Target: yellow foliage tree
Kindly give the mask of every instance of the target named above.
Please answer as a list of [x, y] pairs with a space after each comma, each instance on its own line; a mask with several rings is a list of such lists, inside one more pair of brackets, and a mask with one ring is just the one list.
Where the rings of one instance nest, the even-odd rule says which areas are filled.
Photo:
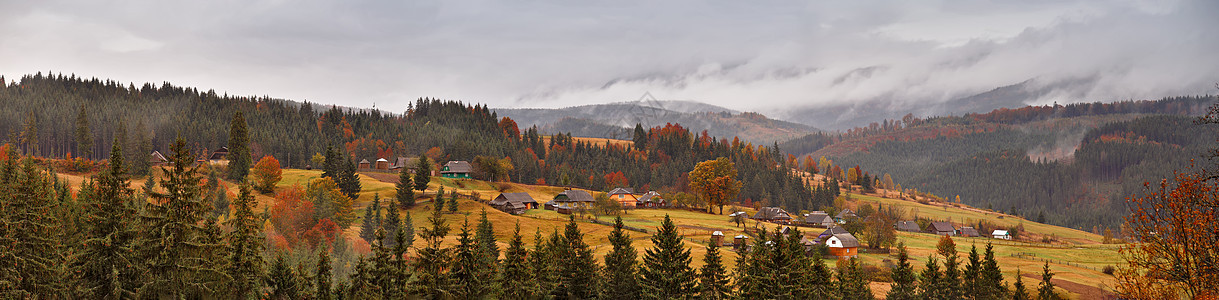
[[315, 210], [315, 219], [322, 219], [329, 218], [342, 228], [346, 228], [352, 224], [356, 218], [353, 208], [353, 199], [348, 197], [340, 191], [337, 185], [332, 179], [323, 177], [315, 179], [308, 184], [305, 195], [308, 200], [312, 202]]
[[736, 179], [737, 175], [737, 171], [733, 162], [726, 158], [722, 157], [715, 160], [710, 160], [699, 163], [694, 170], [689, 173], [690, 187], [704, 199], [708, 205], [708, 211], [710, 214], [712, 206], [718, 206], [720, 215], [723, 213], [723, 206], [725, 202], [737, 196], [741, 187], [741, 182]]

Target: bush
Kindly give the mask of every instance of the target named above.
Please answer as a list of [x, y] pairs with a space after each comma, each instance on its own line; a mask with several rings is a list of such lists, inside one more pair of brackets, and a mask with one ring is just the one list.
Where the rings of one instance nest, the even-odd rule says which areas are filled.
[[1115, 267], [1111, 265], [1109, 265], [1102, 268], [1102, 273], [1113, 276], [1115, 272]]

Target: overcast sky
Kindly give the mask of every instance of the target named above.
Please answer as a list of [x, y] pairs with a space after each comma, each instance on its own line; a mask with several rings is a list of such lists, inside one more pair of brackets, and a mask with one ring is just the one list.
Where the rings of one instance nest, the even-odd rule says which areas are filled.
[[647, 91], [661, 99], [695, 100], [737, 109], [779, 114], [791, 107], [882, 100], [911, 104], [949, 100], [1032, 79], [1038, 84], [1085, 79], [1089, 82], [1028, 102], [1037, 103], [1159, 98], [1172, 95], [1214, 93], [1219, 77], [1219, 7], [1215, 1], [819, 1], [803, 3], [794, 1], [301, 1], [274, 0], [156, 1], [0, 1], [0, 74], [10, 77], [50, 71], [139, 83], [164, 81], [239, 95], [267, 95], [280, 98], [400, 111], [418, 96], [486, 103], [493, 107], [555, 107], [636, 100]]

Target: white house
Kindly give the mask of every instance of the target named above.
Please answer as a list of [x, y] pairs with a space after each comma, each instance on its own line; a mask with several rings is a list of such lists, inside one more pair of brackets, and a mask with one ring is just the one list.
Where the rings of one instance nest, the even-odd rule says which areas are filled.
[[998, 239], [1011, 240], [1011, 236], [1007, 230], [994, 230], [992, 234], [993, 238]]

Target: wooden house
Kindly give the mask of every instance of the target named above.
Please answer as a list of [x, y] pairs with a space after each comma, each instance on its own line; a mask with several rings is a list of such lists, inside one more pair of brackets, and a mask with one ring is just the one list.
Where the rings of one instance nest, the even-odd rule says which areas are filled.
[[804, 222], [806, 225], [824, 227], [828, 228], [835, 226], [836, 222], [824, 211], [813, 211], [804, 217]]
[[409, 172], [414, 172], [418, 163], [419, 158], [415, 157], [416, 158], [402, 157], [397, 157], [394, 162], [391, 163], [388, 170], [396, 172], [400, 172], [404, 167]]
[[980, 235], [978, 231], [975, 228], [966, 226], [967, 227], [961, 227], [959, 231], [960, 236], [965, 237], [979, 237]]
[[566, 190], [556, 195], [551, 201], [546, 203], [546, 209], [554, 210], [563, 214], [566, 209], [569, 214], [571, 210], [578, 209], [590, 209], [595, 201], [592, 195], [586, 191], [580, 190]]
[[945, 222], [932, 222], [929, 226], [928, 232], [939, 235], [944, 235], [953, 236], [957, 235], [957, 229], [951, 223]]
[[229, 151], [227, 147], [222, 147], [217, 150], [212, 152], [205, 160], [210, 164], [226, 165], [229, 163], [228, 154], [229, 156]]
[[994, 230], [992, 233], [992, 237], [996, 239], [1011, 240], [1012, 236], [1010, 234], [1007, 230]]
[[448, 178], [466, 179], [471, 178], [470, 174], [473, 168], [469, 162], [465, 161], [448, 161], [441, 169], [441, 177]]
[[154, 150], [150, 155], [149, 162], [151, 166], [163, 166], [168, 165], [169, 162], [168, 159], [159, 152]]
[[654, 191], [650, 191], [638, 196], [635, 204], [636, 208], [658, 208], [667, 207], [667, 204], [660, 194]]
[[856, 218], [857, 216], [855, 212], [848, 208], [845, 208], [837, 214], [834, 218], [839, 224], [845, 224], [847, 220], [852, 218]]
[[753, 219], [761, 221], [782, 224], [789, 224], [792, 218], [788, 213], [781, 208], [777, 207], [763, 207], [754, 215]]
[[838, 234], [850, 234], [844, 227], [839, 226], [835, 226], [827, 229], [818, 235], [817, 241], [823, 241], [829, 237]]
[[388, 171], [389, 167], [390, 164], [388, 160], [384, 158], [378, 158], [380, 159], [376, 160], [373, 166], [374, 169], [384, 171]]
[[488, 203], [488, 205], [505, 212], [512, 214], [521, 214], [530, 209], [536, 209], [538, 205], [537, 201], [526, 193], [501, 193], [501, 194]]
[[858, 239], [849, 233], [842, 233], [840, 234], [835, 234], [827, 238], [824, 243], [828, 248], [830, 255], [842, 258], [849, 257], [857, 257], [857, 249], [860, 245]]
[[618, 202], [622, 208], [626, 209], [635, 208], [638, 198], [629, 188], [615, 188], [608, 193], [609, 199]]
[[917, 222], [913, 221], [901, 221], [896, 224], [896, 230], [900, 231], [915, 232], [920, 232], [922, 231], [920, 227]]

